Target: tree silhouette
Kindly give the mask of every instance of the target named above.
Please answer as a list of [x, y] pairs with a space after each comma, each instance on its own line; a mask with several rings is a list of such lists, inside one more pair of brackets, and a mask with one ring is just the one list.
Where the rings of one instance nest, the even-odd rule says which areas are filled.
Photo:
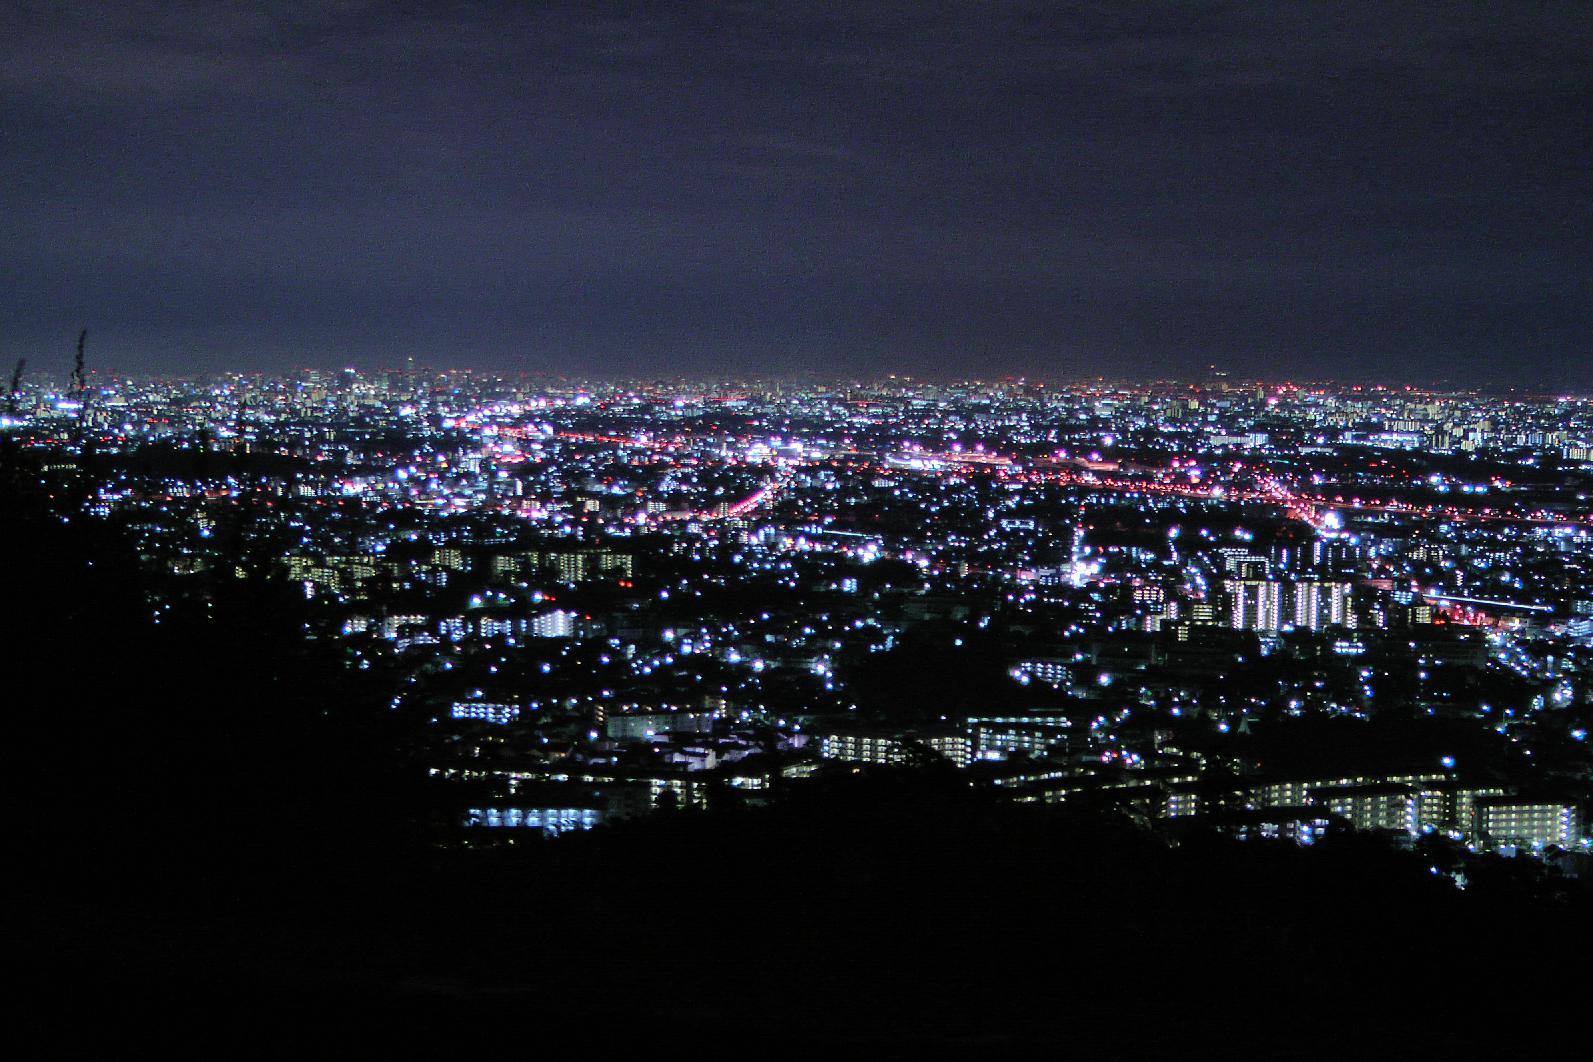
[[85, 362], [85, 349], [87, 329], [83, 328], [80, 332], [77, 343], [74, 367], [70, 379], [70, 389], [76, 394], [80, 394], [86, 385]]
[[8, 412], [14, 415], [17, 411], [22, 382], [27, 362], [27, 358], [21, 358], [16, 363], [10, 381], [8, 393]]

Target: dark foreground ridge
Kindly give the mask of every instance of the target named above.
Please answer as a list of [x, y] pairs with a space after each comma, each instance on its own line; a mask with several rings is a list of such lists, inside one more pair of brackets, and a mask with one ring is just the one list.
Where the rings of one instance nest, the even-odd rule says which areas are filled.
[[374, 1010], [405, 1026], [420, 1014], [459, 1012], [531, 1045], [554, 1033], [726, 1045], [817, 1040], [994, 1043], [1035, 1039], [1125, 1053], [1208, 1044], [1309, 1046], [1395, 1034], [1434, 1044], [1466, 1036], [1473, 1007], [1522, 1016], [1558, 1006], [1571, 1021], [1582, 977], [1551, 960], [1592, 939], [1587, 896], [1547, 890], [1540, 879], [1504, 867], [1458, 892], [1420, 857], [1346, 834], [1307, 849], [1189, 836], [1176, 846], [1113, 817], [1006, 804], [933, 767], [848, 773], [793, 789], [767, 807], [671, 812], [562, 839], [480, 849], [436, 846], [429, 793], [403, 765], [404, 735], [389, 728], [367, 684], [300, 637], [294, 609], [267, 583], [245, 582], [202, 615], [146, 620], [135, 571], [112, 532], [85, 520], [61, 522], [48, 493], [9, 482], [4, 535], [20, 609], [8, 610], [9, 752], [25, 793], [20, 867], [30, 919], [23, 954], [51, 1002], [118, 1018], [123, 1043], [185, 1036], [190, 1015], [223, 1025], [222, 1044], [243, 1045], [264, 1014], [279, 1033], [308, 1008], [345, 1017]]

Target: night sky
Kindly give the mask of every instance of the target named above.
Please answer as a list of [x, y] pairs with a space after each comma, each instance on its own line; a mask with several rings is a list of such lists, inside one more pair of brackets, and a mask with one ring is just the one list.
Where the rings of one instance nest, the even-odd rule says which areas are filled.
[[1593, 4], [1582, 3], [887, 4], [447, 5], [125, 3], [7, 4], [0, 18], [0, 358], [65, 375], [78, 328], [90, 328], [90, 363], [130, 372], [400, 364], [653, 375], [765, 372], [1195, 376], [1213, 361], [1238, 374], [1593, 389]]

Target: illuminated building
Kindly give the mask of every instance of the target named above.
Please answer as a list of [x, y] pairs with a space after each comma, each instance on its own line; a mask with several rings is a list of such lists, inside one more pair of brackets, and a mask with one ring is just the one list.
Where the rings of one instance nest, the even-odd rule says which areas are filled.
[[1357, 830], [1396, 833], [1415, 835], [1419, 828], [1417, 795], [1410, 786], [1395, 784], [1332, 787], [1313, 790], [1310, 795], [1310, 803], [1327, 808], [1347, 821]]
[[1516, 797], [1494, 796], [1477, 799], [1472, 806], [1472, 832], [1485, 846], [1493, 848], [1508, 846], [1539, 848], [1550, 845], [1570, 847], [1579, 843], [1581, 826], [1580, 814], [1576, 806], [1555, 802], [1531, 801]]

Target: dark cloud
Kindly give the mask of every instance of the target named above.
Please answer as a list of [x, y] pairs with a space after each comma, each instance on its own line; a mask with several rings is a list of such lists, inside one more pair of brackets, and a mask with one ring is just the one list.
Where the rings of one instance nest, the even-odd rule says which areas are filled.
[[21, 6], [0, 38], [4, 126], [0, 344], [45, 366], [84, 321], [94, 326], [103, 364], [162, 370], [394, 361], [409, 353], [443, 364], [619, 371], [895, 370], [935, 373], [1189, 373], [1215, 360], [1246, 372], [1593, 386], [1587, 329], [1593, 309], [1593, 9], [1582, 3], [1345, 4], [716, 4], [685, 5], [99, 4]]

